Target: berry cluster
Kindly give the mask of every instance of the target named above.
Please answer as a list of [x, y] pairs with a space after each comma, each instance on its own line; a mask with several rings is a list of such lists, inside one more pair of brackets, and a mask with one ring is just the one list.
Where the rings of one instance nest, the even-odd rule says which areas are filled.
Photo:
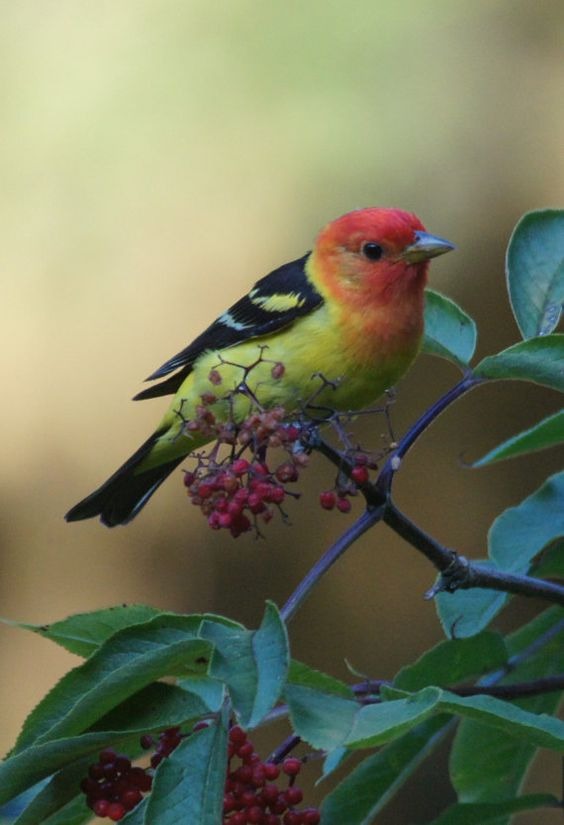
[[[237, 725], [229, 730], [228, 766], [223, 809], [223, 825], [318, 825], [320, 818], [319, 810], [312, 808], [297, 810], [296, 806], [302, 802], [304, 792], [294, 784], [302, 766], [301, 760], [289, 756], [280, 764], [261, 761], [246, 733]], [[132, 765], [130, 759], [109, 748], [100, 752], [98, 761], [90, 766], [87, 777], [79, 785], [86, 796], [86, 803], [98, 817], [118, 822], [143, 799], [143, 794], [151, 790], [154, 770], [178, 745], [187, 734], [182, 734], [179, 726], [162, 731], [156, 743], [152, 735], [141, 736], [140, 745], [147, 750], [156, 747], [150, 761], [150, 767], [144, 768]], [[282, 773], [288, 778], [287, 788], [281, 790], [275, 783]], [[193, 732], [207, 726], [208, 722], [199, 722], [193, 727]], [[232, 760], [238, 760], [240, 764], [234, 765]]]
[[[229, 733], [229, 763], [225, 791], [223, 825], [317, 825], [320, 821], [320, 813], [315, 807], [299, 810], [295, 808], [303, 801], [303, 791], [294, 784], [302, 766], [301, 760], [291, 757], [286, 758], [281, 765], [271, 762], [263, 762], [245, 732], [238, 726], [233, 726]], [[289, 778], [286, 789], [280, 789], [275, 782], [282, 774]], [[241, 763], [236, 766], [232, 762], [236, 759]]]
[[80, 786], [86, 797], [86, 801], [88, 805], [99, 818], [107, 817], [113, 821], [118, 821], [123, 818], [128, 811], [132, 809], [141, 801], [143, 794], [151, 789], [153, 777], [140, 767], [134, 767], [127, 756], [118, 754], [111, 748], [100, 751], [98, 761], [90, 766], [87, 777], [83, 779]]
[[[197, 407], [197, 419], [186, 422], [186, 428], [209, 434], [209, 428], [215, 427], [216, 443], [209, 453], [199, 455], [196, 470], [185, 473], [184, 482], [193, 505], [200, 507], [212, 529], [228, 529], [235, 538], [254, 527], [258, 529], [258, 522], [266, 523], [271, 520], [276, 508], [284, 515], [281, 506], [287, 495], [297, 495], [288, 490], [286, 485], [298, 481], [300, 471], [307, 462], [307, 456], [300, 444], [302, 429], [298, 423], [287, 423], [287, 412], [281, 407], [253, 412], [238, 426], [230, 422], [217, 425], [214, 414], [209, 408], [217, 399], [213, 392], [201, 396], [202, 404]], [[272, 468], [265, 461], [267, 448], [281, 447], [286, 453], [284, 460]], [[217, 460], [218, 448], [222, 443], [231, 446], [231, 454], [227, 459]], [[242, 456], [247, 450], [251, 460]]]

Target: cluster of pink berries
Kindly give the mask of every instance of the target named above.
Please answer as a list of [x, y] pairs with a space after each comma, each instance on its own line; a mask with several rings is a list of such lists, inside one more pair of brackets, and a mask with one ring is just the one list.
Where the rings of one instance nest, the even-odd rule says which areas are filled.
[[[318, 825], [320, 818], [319, 810], [312, 808], [297, 810], [296, 806], [302, 802], [303, 792], [294, 784], [302, 766], [301, 760], [289, 756], [280, 764], [261, 761], [246, 733], [238, 726], [233, 726], [229, 732], [228, 768], [223, 807], [223, 825]], [[154, 770], [180, 743], [185, 736], [177, 726], [163, 731], [156, 741], [148, 734], [141, 737], [140, 742], [144, 750], [156, 747], [148, 768], [132, 766], [130, 759], [109, 748], [100, 752], [98, 761], [90, 766], [87, 777], [82, 780], [80, 787], [86, 797], [87, 804], [98, 817], [118, 822], [143, 799], [143, 794], [151, 790]], [[288, 786], [280, 790], [274, 783], [281, 773], [288, 777]], [[207, 726], [206, 721], [194, 725], [193, 732]], [[241, 763], [237, 766], [232, 765], [235, 758]]]
[[[320, 821], [320, 813], [315, 807], [299, 810], [295, 807], [303, 801], [303, 791], [294, 783], [302, 767], [302, 761], [296, 758], [288, 757], [280, 764], [272, 762], [263, 762], [255, 750], [245, 731], [238, 726], [233, 726], [229, 733], [229, 761], [224, 800], [224, 825], [318, 825]], [[287, 788], [280, 789], [275, 782], [282, 774], [288, 778]], [[232, 762], [236, 759], [241, 763], [236, 766]]]
[[[286, 485], [298, 481], [300, 471], [307, 462], [307, 455], [298, 446], [302, 431], [299, 425], [285, 423], [286, 413], [282, 407], [252, 413], [242, 424], [236, 426], [231, 423], [216, 425], [214, 413], [208, 407], [218, 399], [213, 393], [206, 393], [197, 409], [197, 419], [187, 422], [186, 428], [209, 433], [209, 428], [216, 427], [215, 436], [218, 444], [229, 444], [232, 449], [232, 457], [217, 462], [217, 446], [213, 447], [208, 456], [200, 455], [196, 471], [185, 472], [184, 481], [193, 504], [200, 507], [212, 529], [228, 529], [234, 538], [258, 525], [258, 520], [264, 524], [272, 519], [276, 509], [280, 510], [287, 495], [296, 495], [288, 490]], [[286, 452], [286, 458], [273, 469], [258, 457], [265, 456], [267, 448], [282, 447]], [[247, 448], [252, 456], [250, 461], [241, 456]]]

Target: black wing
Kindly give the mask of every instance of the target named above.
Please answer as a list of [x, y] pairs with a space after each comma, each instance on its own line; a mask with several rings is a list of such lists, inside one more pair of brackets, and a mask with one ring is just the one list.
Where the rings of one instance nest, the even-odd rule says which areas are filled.
[[217, 319], [187, 347], [166, 362], [145, 380], [150, 381], [163, 377], [176, 370], [181, 370], [162, 383], [144, 390], [134, 397], [138, 400], [175, 393], [191, 371], [195, 362], [201, 354], [210, 349], [217, 350], [227, 348], [247, 340], [264, 336], [291, 324], [296, 318], [308, 314], [322, 304], [323, 299], [305, 273], [305, 265], [310, 253], [301, 258], [280, 267], [258, 281], [246, 296], [241, 299]]

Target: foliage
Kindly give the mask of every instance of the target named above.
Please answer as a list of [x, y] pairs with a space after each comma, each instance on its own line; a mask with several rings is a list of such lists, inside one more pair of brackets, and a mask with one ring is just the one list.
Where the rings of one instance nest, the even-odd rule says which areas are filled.
[[[347, 495], [364, 495], [367, 509], [322, 556], [281, 610], [267, 602], [261, 626], [255, 631], [218, 615], [179, 615], [136, 604], [69, 617], [47, 626], [20, 624], [83, 658], [30, 713], [11, 753], [0, 766], [0, 804], [12, 802], [27, 792], [15, 822], [19, 825], [87, 823], [94, 811], [132, 825], [215, 824], [316, 825], [320, 813], [300, 805], [303, 794], [294, 780], [312, 750], [323, 756], [322, 781], [339, 768], [344, 777], [325, 797], [321, 811], [322, 825], [369, 825], [420, 764], [453, 732], [449, 776], [459, 801], [440, 814], [434, 825], [505, 824], [518, 812], [563, 806], [553, 794], [521, 794], [527, 771], [539, 748], [564, 753], [564, 724], [555, 714], [564, 679], [564, 586], [556, 581], [564, 576], [564, 472], [556, 474], [494, 520], [488, 535], [488, 559], [472, 563], [435, 541], [397, 509], [391, 496], [394, 474], [402, 459], [437, 416], [474, 387], [499, 380], [521, 380], [564, 391], [564, 336], [556, 331], [564, 295], [564, 212], [545, 210], [526, 215], [515, 228], [507, 254], [507, 277], [511, 305], [524, 340], [471, 366], [476, 343], [476, 325], [461, 308], [437, 292], [427, 291], [425, 351], [453, 362], [463, 378], [418, 419], [399, 442], [390, 444], [375, 480], [369, 477], [377, 462], [349, 441], [341, 416], [328, 416], [343, 449], [333, 448], [317, 425], [303, 417], [286, 423], [281, 412], [255, 411], [244, 427], [244, 438], [218, 436], [231, 450], [224, 459], [215, 452], [198, 456], [197, 470], [185, 480], [191, 497], [215, 527], [228, 527], [235, 537], [250, 528], [252, 519], [279, 507], [314, 449], [337, 466], [335, 490], [322, 492], [321, 507], [349, 511]], [[440, 575], [431, 592], [447, 638], [415, 662], [404, 666], [390, 683], [375, 678], [348, 685], [292, 659], [286, 627], [321, 576], [362, 533], [384, 521], [434, 564]], [[473, 466], [479, 467], [564, 443], [564, 415], [561, 410], [493, 449]], [[514, 596], [535, 596], [553, 604], [505, 637], [487, 627]], [[289, 719], [290, 734], [265, 761], [258, 757], [247, 733], [281, 716]], [[270, 471], [266, 456], [272, 447], [283, 447], [285, 460]], [[347, 772], [347, 759], [359, 750], [364, 758]], [[148, 766], [141, 752], [160, 742]], [[233, 523], [227, 517], [240, 498], [243, 503]], [[273, 785], [282, 769], [288, 788]], [[103, 801], [113, 792], [128, 803]], [[305, 757], [288, 756], [299, 746]]]

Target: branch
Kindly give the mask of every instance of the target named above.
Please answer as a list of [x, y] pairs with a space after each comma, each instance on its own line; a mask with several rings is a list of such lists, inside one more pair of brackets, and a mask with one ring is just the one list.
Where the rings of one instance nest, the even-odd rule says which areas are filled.
[[450, 405], [464, 394], [485, 380], [475, 376], [470, 372], [457, 384], [425, 411], [401, 439], [397, 447], [386, 461], [374, 485], [381, 495], [386, 496], [390, 493], [394, 475], [401, 461], [416, 441], [439, 415]]
[[[443, 688], [461, 697], [468, 697], [478, 695], [484, 695], [507, 700], [511, 700], [564, 690], [564, 674], [558, 674], [534, 680], [506, 685], [463, 685]], [[354, 694], [367, 704], [379, 702], [380, 700], [376, 698], [382, 686], [393, 686], [393, 682], [384, 680], [367, 680], [359, 684], [351, 686]]]
[[281, 610], [281, 616], [285, 622], [288, 622], [309, 595], [311, 591], [321, 578], [330, 568], [361, 535], [382, 519], [384, 510], [383, 506], [376, 508], [369, 508], [353, 523], [321, 557], [311, 569], [289, 598]]
[[445, 547], [427, 534], [405, 516], [390, 500], [384, 509], [383, 520], [397, 533], [429, 559], [441, 574], [438, 584], [429, 591], [427, 598], [432, 598], [440, 591], [454, 592], [459, 589], [483, 588], [544, 599], [564, 606], [564, 587], [555, 583], [525, 575], [516, 575], [484, 566], [478, 563], [471, 562], [451, 549]]

